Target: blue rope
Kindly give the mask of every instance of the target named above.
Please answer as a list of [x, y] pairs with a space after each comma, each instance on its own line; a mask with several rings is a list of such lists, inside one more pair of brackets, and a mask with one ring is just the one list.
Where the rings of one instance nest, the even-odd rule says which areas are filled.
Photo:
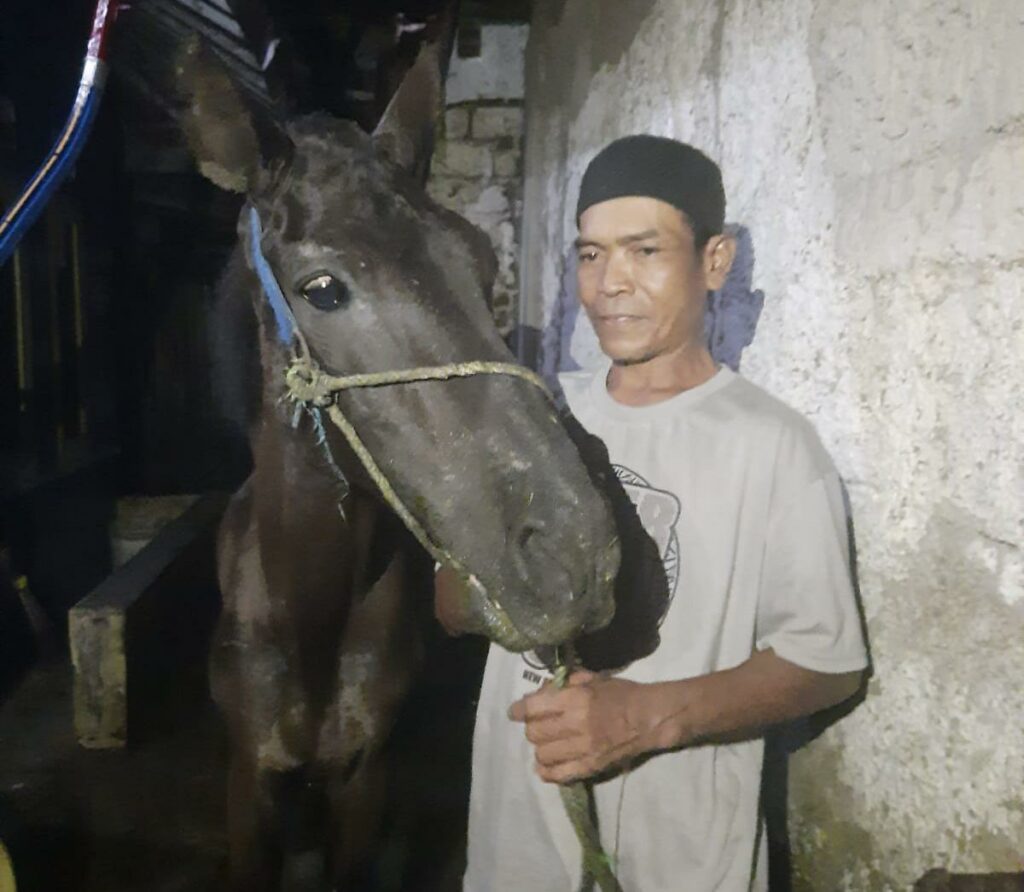
[[338, 504], [338, 509], [343, 519], [346, 519], [343, 502], [351, 490], [344, 473], [336, 463], [327, 440], [326, 430], [323, 424], [320, 408], [311, 406], [306, 408], [312, 420], [316, 433], [316, 441], [322, 448], [326, 459], [341, 487], [341, 494]]
[[255, 207], [250, 206], [250, 243], [254, 267], [273, 312], [277, 326], [279, 341], [283, 344], [290, 344], [294, 335], [295, 327], [295, 320], [274, 274], [262, 251], [261, 245], [262, 229], [258, 213]]
[[[262, 228], [257, 210], [250, 205], [250, 241], [253, 263], [264, 293], [273, 311], [277, 325], [279, 340], [284, 344], [290, 344], [296, 329], [294, 317], [275, 276], [261, 249]], [[326, 460], [342, 489], [338, 504], [339, 513], [345, 518], [343, 503], [350, 491], [347, 479], [335, 461], [329, 445], [319, 408], [296, 402], [291, 419], [292, 428], [297, 429], [303, 408], [307, 410], [316, 432], [316, 442], [323, 450]]]

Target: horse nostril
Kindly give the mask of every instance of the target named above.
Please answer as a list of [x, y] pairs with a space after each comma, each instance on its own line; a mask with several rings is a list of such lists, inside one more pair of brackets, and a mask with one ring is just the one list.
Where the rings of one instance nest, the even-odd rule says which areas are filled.
[[544, 526], [542, 522], [526, 522], [519, 531], [516, 538], [516, 543], [520, 552], [526, 552], [531, 546], [531, 541], [534, 545], [538, 544], [535, 540], [538, 535], [544, 532]]

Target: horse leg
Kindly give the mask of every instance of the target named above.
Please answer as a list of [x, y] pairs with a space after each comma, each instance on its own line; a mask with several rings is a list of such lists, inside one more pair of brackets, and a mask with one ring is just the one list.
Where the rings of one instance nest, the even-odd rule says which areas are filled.
[[225, 516], [218, 545], [218, 562], [224, 607], [211, 657], [211, 678], [214, 698], [227, 718], [231, 739], [228, 811], [230, 876], [232, 888], [249, 892], [325, 889], [323, 855], [318, 875], [314, 857], [296, 865], [295, 853], [322, 849], [325, 815], [323, 788], [309, 770], [316, 737], [302, 683], [293, 670], [298, 660], [282, 639], [280, 624], [263, 575], [260, 550], [253, 522], [250, 490], [245, 486], [233, 500]]
[[270, 879], [279, 872], [280, 864], [266, 840], [262, 839], [259, 802], [260, 798], [258, 773], [252, 761], [233, 752], [230, 762], [228, 780], [227, 819], [229, 838], [229, 870], [230, 888], [236, 892], [248, 889], [270, 892], [273, 887]]
[[330, 874], [338, 892], [346, 892], [381, 887], [376, 876], [377, 858], [388, 794], [389, 778], [388, 763], [378, 755], [364, 750], [358, 754], [348, 770], [332, 768], [329, 775], [327, 788], [330, 813], [328, 828], [331, 839], [331, 857]]
[[338, 686], [335, 699], [328, 708], [320, 732], [318, 755], [327, 772], [331, 814], [332, 874], [338, 889], [352, 888], [360, 871], [365, 871], [380, 833], [387, 797], [388, 767], [381, 751], [394, 724], [399, 707], [422, 660], [422, 607], [431, 605], [427, 593], [410, 590], [418, 577], [430, 578], [429, 567], [402, 549], [395, 550], [386, 569], [359, 603], [353, 605], [342, 642], [338, 663]]
[[331, 887], [327, 881], [326, 836], [324, 830], [328, 823], [326, 791], [324, 781], [305, 765], [288, 771], [254, 766], [250, 760], [240, 756], [233, 759], [229, 779], [228, 823], [230, 830], [230, 876], [232, 890], [265, 890], [269, 892], [324, 892]]
[[324, 829], [328, 826], [327, 794], [324, 779], [315, 768], [305, 764], [290, 768], [275, 767], [250, 758], [248, 754], [239, 754], [233, 760], [230, 772], [228, 818], [231, 841], [231, 888], [239, 890], [266, 890], [270, 892], [325, 892], [331, 887], [327, 878], [327, 837]]
[[[271, 866], [267, 861], [268, 849], [260, 842], [258, 799], [255, 761], [244, 756], [247, 725], [244, 709], [245, 697], [244, 672], [241, 656], [247, 636], [244, 620], [247, 605], [253, 600], [252, 585], [263, 581], [253, 554], [251, 481], [247, 481], [229, 502], [219, 529], [217, 547], [218, 576], [223, 606], [210, 652], [210, 672], [211, 694], [227, 722], [229, 735], [229, 762], [227, 800], [229, 875], [230, 888], [239, 892], [245, 888], [259, 890], [268, 889], [264, 878], [271, 875]], [[265, 587], [257, 585], [257, 596]]]

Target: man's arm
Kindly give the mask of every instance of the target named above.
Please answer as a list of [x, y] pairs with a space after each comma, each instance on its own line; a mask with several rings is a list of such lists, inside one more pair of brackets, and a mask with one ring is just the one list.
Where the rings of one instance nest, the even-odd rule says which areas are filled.
[[511, 719], [526, 723], [526, 736], [535, 746], [538, 773], [544, 781], [559, 782], [594, 775], [612, 766], [641, 755], [702, 743], [757, 736], [768, 726], [819, 711], [847, 699], [860, 687], [863, 671], [831, 674], [808, 670], [787, 661], [769, 650], [759, 651], [738, 667], [690, 679], [646, 684], [584, 672], [574, 673], [565, 689], [559, 690], [550, 685], [514, 703], [508, 712]]

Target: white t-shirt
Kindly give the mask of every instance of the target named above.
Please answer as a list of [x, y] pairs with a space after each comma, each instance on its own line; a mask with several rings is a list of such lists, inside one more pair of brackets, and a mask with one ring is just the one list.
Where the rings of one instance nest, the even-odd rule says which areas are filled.
[[[849, 572], [847, 528], [839, 476], [808, 421], [725, 366], [706, 383], [654, 405], [633, 408], [616, 403], [606, 391], [607, 364], [596, 373], [580, 372], [561, 376], [568, 404], [580, 424], [605, 443], [612, 463], [647, 532], [660, 549], [668, 598], [656, 649], [618, 673], [639, 682], [681, 679], [730, 668], [746, 661], [755, 649], [771, 648], [784, 659], [813, 670], [838, 673], [863, 669], [867, 658]], [[754, 892], [765, 889], [767, 880], [759, 796], [764, 744], [758, 740], [734, 744], [701, 746], [656, 755], [625, 774], [594, 785], [601, 835], [625, 892]], [[580, 848], [554, 785], [541, 782], [533, 770], [534, 755], [521, 725], [511, 723], [505, 713], [511, 702], [536, 689], [547, 676], [536, 659], [491, 646], [483, 681], [474, 736], [466, 892], [573, 892], [580, 878]]]

